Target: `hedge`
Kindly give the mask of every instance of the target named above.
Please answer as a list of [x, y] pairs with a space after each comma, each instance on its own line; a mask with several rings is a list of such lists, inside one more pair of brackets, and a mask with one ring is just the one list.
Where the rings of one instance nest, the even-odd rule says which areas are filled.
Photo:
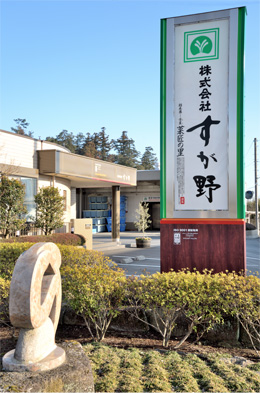
[[[260, 298], [260, 281], [258, 277], [254, 276], [245, 276], [234, 273], [223, 273], [213, 274], [209, 271], [204, 270], [203, 274], [196, 271], [183, 270], [178, 272], [158, 273], [151, 276], [142, 276], [138, 279], [132, 277], [127, 287], [127, 301], [130, 307], [129, 310], [135, 317], [153, 327], [161, 334], [163, 341], [163, 346], [167, 346], [173, 330], [176, 325], [179, 316], [183, 316], [188, 323], [187, 333], [176, 346], [177, 349], [194, 331], [202, 336], [204, 332], [208, 331], [213, 328], [216, 324], [223, 324], [226, 317], [229, 316], [238, 318], [241, 323], [246, 326], [248, 335], [253, 328], [255, 341], [260, 342], [260, 338], [257, 334], [257, 330], [260, 326], [259, 310]], [[144, 310], [150, 319], [143, 318], [140, 309]]]
[[0, 276], [0, 322], [8, 325], [9, 327], [9, 296], [10, 284], [10, 280], [4, 278]]
[[[77, 247], [57, 244], [57, 245], [60, 250], [62, 258], [61, 273], [63, 275], [63, 270], [66, 266], [85, 265], [89, 265], [97, 263], [101, 260], [108, 264], [111, 263], [111, 260], [100, 252]], [[10, 279], [17, 259], [22, 253], [31, 247], [33, 243], [26, 242], [28, 243], [0, 243], [0, 276], [6, 278]]]
[[124, 301], [125, 293], [126, 278], [123, 269], [110, 266], [106, 263], [105, 259], [101, 254], [99, 258], [94, 264], [65, 266], [63, 270], [63, 277], [62, 288], [64, 297], [66, 302], [75, 312], [83, 317], [85, 324], [94, 340], [101, 341], [105, 336], [107, 330], [111, 322], [119, 313]]
[[[184, 316], [188, 323], [187, 333], [178, 345], [180, 346], [194, 331], [198, 334], [202, 334], [219, 324], [223, 324], [226, 317], [234, 317], [238, 319], [247, 333], [256, 351], [260, 345], [260, 279], [255, 276], [245, 276], [234, 273], [221, 273], [213, 274], [209, 271], [200, 272], [185, 270], [179, 272], [157, 273], [150, 276], [133, 277], [126, 279], [122, 270], [115, 267], [112, 261], [101, 253], [71, 246], [58, 245], [62, 256], [61, 274], [63, 281], [63, 297], [75, 312], [83, 317], [90, 332], [92, 328], [90, 322], [95, 326], [96, 332], [91, 332], [92, 336], [99, 340], [103, 339], [112, 317], [116, 316], [121, 310], [125, 310], [144, 322], [157, 329], [162, 336], [163, 346], [167, 347], [173, 329], [178, 322], [180, 316]], [[10, 280], [15, 263], [20, 254], [29, 248], [33, 243], [0, 243], [0, 276], [5, 280]], [[141, 317], [144, 311], [145, 316]]]
[[80, 235], [68, 233], [55, 233], [57, 234], [52, 234], [47, 236], [43, 235], [27, 236], [21, 236], [9, 239], [3, 239], [2, 238], [1, 243], [26, 243], [31, 242], [29, 243], [46, 242], [52, 242], [56, 244], [62, 244], [66, 245], [77, 246], [84, 245], [86, 241], [84, 237]]

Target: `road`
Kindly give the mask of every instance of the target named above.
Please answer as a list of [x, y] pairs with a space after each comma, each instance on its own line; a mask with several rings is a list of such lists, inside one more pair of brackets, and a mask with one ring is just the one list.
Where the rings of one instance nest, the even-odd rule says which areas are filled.
[[[154, 232], [147, 232], [145, 235], [151, 237], [151, 248], [143, 249], [138, 249], [134, 247], [130, 247], [130, 245], [135, 243], [136, 232], [121, 232], [120, 237], [120, 241], [121, 245], [125, 245], [125, 249], [115, 245], [112, 249], [111, 233], [99, 233], [93, 235], [93, 240], [94, 248], [104, 252], [104, 254], [116, 262], [119, 266], [125, 270], [126, 276], [139, 275], [144, 273], [148, 274], [148, 273], [152, 274], [160, 271], [160, 232]], [[248, 238], [246, 241], [247, 271], [251, 274], [255, 274], [260, 273], [260, 238], [254, 239]], [[130, 263], [119, 263], [119, 261], [128, 258], [135, 258], [142, 260], [135, 260]]]

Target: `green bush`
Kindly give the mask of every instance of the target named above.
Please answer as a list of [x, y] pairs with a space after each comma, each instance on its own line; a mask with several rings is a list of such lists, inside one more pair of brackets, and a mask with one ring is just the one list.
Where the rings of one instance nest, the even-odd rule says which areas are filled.
[[[163, 341], [163, 346], [167, 347], [173, 330], [177, 323], [179, 316], [184, 316], [189, 323], [186, 334], [176, 347], [180, 346], [194, 331], [202, 335], [206, 331], [213, 328], [217, 324], [222, 324], [226, 317], [234, 317], [238, 319], [249, 337], [254, 348], [258, 351], [260, 344], [260, 279], [255, 276], [245, 276], [234, 273], [224, 273], [212, 274], [206, 271], [202, 274], [196, 271], [191, 272], [187, 270], [177, 272], [159, 273], [149, 276], [142, 276], [138, 279], [134, 278], [126, 279], [123, 270], [115, 267], [112, 261], [102, 253], [81, 248], [58, 244], [62, 258], [61, 272], [63, 283], [63, 294], [70, 306], [83, 317], [92, 337], [102, 341], [112, 318], [118, 314], [120, 309], [125, 308], [139, 319], [157, 329], [161, 334]], [[10, 281], [16, 260], [26, 250], [31, 247], [33, 243], [0, 243], [0, 263], [1, 291], [3, 291], [5, 280]]]
[[0, 243], [0, 277], [2, 277], [6, 279], [11, 279], [13, 271], [16, 261], [23, 252], [30, 248], [33, 244], [31, 243]]
[[140, 320], [139, 308], [141, 308], [151, 315], [149, 322], [145, 318], [144, 320], [156, 329], [162, 335], [163, 341], [163, 346], [167, 347], [173, 329], [176, 325], [177, 318], [182, 315], [190, 322], [189, 327], [185, 336], [175, 348], [179, 347], [199, 325], [204, 326], [206, 330], [210, 329], [216, 322], [221, 323], [223, 319], [219, 299], [222, 289], [221, 283], [216, 276], [212, 276], [209, 271], [202, 274], [196, 271], [183, 270], [179, 272], [172, 271], [167, 273], [157, 273], [151, 276], [143, 276], [139, 279], [132, 279], [128, 288], [129, 292], [127, 296], [131, 308], [131, 312]]
[[83, 317], [85, 323], [93, 339], [101, 341], [104, 337], [112, 319], [119, 314], [119, 309], [124, 299], [126, 278], [122, 269], [109, 266], [106, 262], [105, 258], [101, 256], [99, 261], [95, 261], [95, 264], [89, 265], [77, 264], [73, 266], [65, 266], [63, 269], [63, 293], [66, 301], [75, 312]]
[[[229, 315], [236, 317], [246, 332], [252, 345], [259, 356], [260, 340], [260, 279], [256, 276], [249, 275], [245, 277], [241, 275], [236, 275], [226, 275], [224, 279], [225, 292], [222, 295], [224, 303], [223, 307]], [[223, 280], [223, 274], [220, 274], [222, 278]]]
[[[150, 276], [141, 276], [140, 279], [133, 278], [129, 281], [127, 297], [128, 303], [130, 307], [128, 311], [132, 313], [139, 319], [153, 327], [161, 334], [163, 341], [163, 346], [167, 347], [174, 327], [175, 327], [178, 316], [184, 316], [189, 323], [186, 335], [180, 341], [174, 348], [178, 348], [190, 335], [194, 331], [200, 331], [200, 335], [211, 329], [217, 324], [223, 324], [226, 316], [236, 316], [247, 329], [247, 333], [251, 328], [251, 338], [253, 329], [254, 340], [260, 342], [258, 329], [260, 325], [259, 313], [260, 295], [260, 280], [256, 277], [250, 276], [246, 277], [232, 273], [225, 273], [213, 274], [205, 270], [203, 274], [196, 271], [183, 270], [179, 272], [157, 273]], [[144, 310], [149, 318], [142, 318], [139, 310]]]
[[61, 244], [75, 246], [79, 246], [84, 244], [86, 240], [83, 236], [75, 234], [67, 233], [58, 233], [45, 236], [47, 235], [23, 236], [17, 237], [9, 239], [5, 239], [1, 241], [7, 243], [23, 243], [28, 242], [32, 243], [43, 242], [52, 242], [56, 244]]
[[10, 280], [0, 277], [0, 322], [6, 324], [9, 320], [9, 296], [10, 284]]
[[111, 261], [109, 257], [104, 256], [104, 255], [101, 251], [88, 250], [81, 248], [76, 248], [71, 246], [61, 245], [57, 245], [59, 248], [61, 253], [62, 259], [61, 273], [62, 273], [65, 266], [69, 266], [73, 267], [75, 265], [81, 266], [90, 265], [96, 264], [101, 262], [102, 261], [107, 264], [108, 264], [108, 266]]
[[[104, 257], [103, 253], [97, 251], [87, 250], [83, 248], [78, 248], [73, 246], [63, 245], [57, 244], [61, 253], [62, 260], [61, 271], [62, 276], [63, 274], [63, 269], [67, 266], [82, 265], [82, 266], [95, 264], [101, 261], [105, 262], [107, 265], [111, 262], [108, 257]], [[28, 249], [34, 244], [32, 243], [0, 243], [0, 276], [7, 278], [11, 278], [16, 261], [21, 254]]]

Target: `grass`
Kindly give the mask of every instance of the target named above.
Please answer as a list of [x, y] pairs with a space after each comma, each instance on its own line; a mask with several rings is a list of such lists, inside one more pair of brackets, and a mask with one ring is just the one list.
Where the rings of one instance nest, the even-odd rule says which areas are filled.
[[153, 350], [145, 351], [134, 348], [126, 349], [117, 348], [98, 343], [84, 345], [84, 349], [91, 362], [94, 375], [95, 387], [95, 392], [211, 392], [260, 392], [260, 363], [253, 363], [243, 367], [223, 359], [223, 355], [211, 354], [206, 357], [200, 358], [196, 354], [181, 355], [174, 351], [166, 351], [162, 353]]

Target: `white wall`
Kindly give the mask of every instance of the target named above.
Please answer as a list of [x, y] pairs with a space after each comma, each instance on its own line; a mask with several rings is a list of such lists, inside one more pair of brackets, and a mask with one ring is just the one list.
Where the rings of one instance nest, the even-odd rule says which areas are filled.
[[11, 165], [19, 166], [29, 168], [33, 168], [37, 169], [37, 150], [46, 149], [52, 150], [56, 150], [68, 152], [68, 149], [56, 144], [49, 142], [37, 140], [32, 138], [19, 135], [13, 133], [0, 130], [0, 163]]
[[125, 195], [128, 197], [127, 200], [127, 205], [126, 222], [132, 222], [136, 221], [136, 209], [138, 209], [139, 203], [144, 201], [144, 197], [150, 196], [159, 197], [161, 193], [157, 192], [153, 192], [131, 193], [124, 193], [121, 189], [121, 195]]

